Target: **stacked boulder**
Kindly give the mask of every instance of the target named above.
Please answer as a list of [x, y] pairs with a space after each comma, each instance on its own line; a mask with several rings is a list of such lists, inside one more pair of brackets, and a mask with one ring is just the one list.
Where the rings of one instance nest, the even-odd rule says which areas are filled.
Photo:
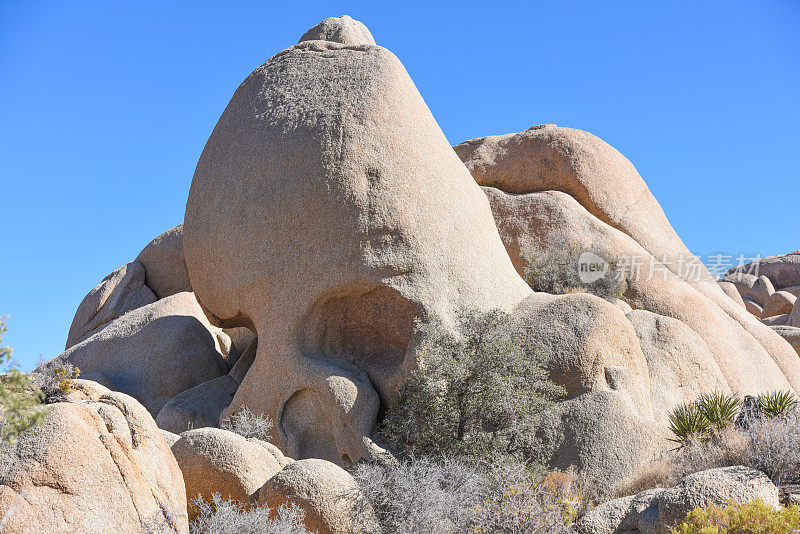
[[800, 355], [800, 306], [797, 301], [800, 296], [800, 250], [788, 254], [769, 257], [731, 269], [719, 283], [722, 287], [730, 288], [740, 295], [742, 302], [748, 311], [788, 341]]

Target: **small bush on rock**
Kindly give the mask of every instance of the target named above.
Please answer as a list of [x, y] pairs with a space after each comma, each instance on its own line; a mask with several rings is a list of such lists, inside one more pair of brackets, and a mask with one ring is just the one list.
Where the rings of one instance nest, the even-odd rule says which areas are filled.
[[[556, 294], [561, 294], [581, 292], [590, 293], [612, 302], [623, 295], [627, 287], [622, 275], [622, 270], [618, 262], [608, 255], [598, 251], [589, 251], [574, 246], [556, 251], [532, 252], [527, 254], [524, 278], [534, 291]], [[589, 265], [583, 260], [587, 259], [598, 266], [605, 265], [606, 271], [596, 279], [588, 272], [589, 279], [579, 271]]]
[[436, 318], [416, 324], [422, 340], [418, 350], [421, 367], [413, 373], [389, 405], [382, 428], [383, 437], [401, 453], [440, 456], [469, 456], [491, 463], [502, 457], [528, 461], [537, 460], [537, 442], [534, 429], [537, 416], [564, 391], [548, 381], [544, 368], [545, 355], [532, 346], [512, 325], [508, 315], [498, 310], [486, 313], [464, 312], [460, 314], [456, 332], [451, 332]]
[[270, 441], [270, 432], [274, 426], [273, 421], [268, 417], [260, 413], [256, 414], [251, 411], [245, 406], [223, 421], [221, 427], [224, 429], [229, 430], [246, 438], [256, 438], [265, 441]]
[[769, 417], [777, 417], [784, 416], [791, 412], [797, 405], [797, 401], [794, 395], [788, 391], [775, 391], [759, 395], [758, 400], [762, 412]]
[[741, 401], [736, 395], [730, 395], [720, 392], [716, 392], [702, 395], [695, 401], [691, 403], [685, 403], [678, 406], [668, 415], [671, 432], [676, 436], [670, 440], [683, 443], [690, 439], [708, 439], [712, 433], [722, 431], [734, 424], [741, 406]]
[[73, 380], [77, 379], [80, 375], [80, 369], [61, 359], [58, 358], [38, 366], [33, 376], [33, 384], [41, 391], [44, 396], [44, 403], [49, 404], [66, 400], [68, 394], [73, 388]]
[[203, 499], [197, 499], [190, 504], [198, 510], [198, 516], [190, 523], [190, 534], [312, 534], [304, 527], [304, 513], [300, 508], [282, 506], [273, 512], [267, 507], [253, 505], [247, 506], [233, 500], [224, 499], [218, 494], [212, 494], [212, 502], [207, 502]]
[[712, 506], [705, 509], [697, 508], [688, 514], [686, 520], [676, 528], [672, 530], [672, 534], [783, 534], [796, 533], [800, 527], [800, 512], [794, 505], [776, 510], [757, 499], [751, 502], [743, 504], [731, 503], [724, 507]]

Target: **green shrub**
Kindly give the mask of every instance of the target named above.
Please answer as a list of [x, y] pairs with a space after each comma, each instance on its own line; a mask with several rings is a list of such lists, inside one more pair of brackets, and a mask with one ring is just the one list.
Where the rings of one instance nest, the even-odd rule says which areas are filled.
[[696, 401], [679, 405], [668, 415], [670, 430], [675, 437], [670, 440], [683, 444], [689, 439], [697, 439], [706, 440], [714, 433], [721, 432], [735, 423], [742, 402], [736, 395], [729, 395], [719, 392], [701, 395]]
[[693, 403], [683, 404], [679, 405], [668, 415], [669, 419], [670, 430], [676, 437], [670, 440], [680, 443], [686, 443], [689, 439], [701, 437], [706, 435], [711, 425], [700, 410], [698, 403]]
[[[12, 348], [7, 346], [0, 346], [0, 368], [8, 372], [0, 377], [0, 446], [9, 443], [32, 427], [42, 423], [47, 413], [42, 407], [44, 400], [43, 396], [39, 390], [33, 386], [30, 375], [18, 371], [12, 359]], [[5, 322], [5, 317], [0, 317], [0, 345], [4, 334], [8, 331]]]
[[[534, 291], [556, 294], [563, 294], [580, 292], [593, 294], [601, 298], [611, 301], [621, 298], [627, 287], [622, 275], [619, 263], [612, 257], [599, 251], [587, 251], [579, 247], [573, 246], [554, 251], [532, 252], [528, 253], [525, 258], [526, 263], [523, 274], [526, 281]], [[581, 280], [579, 260], [584, 252], [589, 252], [604, 262], [609, 267], [606, 273], [597, 280], [587, 283]]]
[[418, 322], [420, 366], [410, 377], [391, 401], [381, 428], [383, 436], [396, 451], [405, 454], [444, 456], [468, 456], [491, 462], [510, 457], [531, 462], [537, 459], [537, 443], [534, 430], [537, 416], [564, 391], [548, 381], [544, 368], [545, 355], [530, 344], [511, 324], [509, 315], [497, 310], [487, 313], [463, 312], [459, 315], [456, 331], [452, 332], [436, 318]]
[[760, 407], [764, 414], [770, 417], [778, 417], [786, 415], [797, 406], [797, 401], [794, 395], [788, 391], [774, 391], [759, 395], [758, 400]]
[[701, 395], [697, 401], [698, 407], [703, 416], [708, 422], [711, 429], [718, 431], [725, 429], [734, 423], [738, 414], [741, 404], [741, 400], [735, 395], [730, 396], [720, 392], [715, 392]]
[[800, 512], [796, 506], [790, 506], [776, 510], [759, 499], [745, 504], [729, 503], [726, 507], [712, 506], [705, 509], [697, 508], [689, 513], [685, 521], [672, 531], [673, 534], [787, 534], [796, 532], [800, 525]]

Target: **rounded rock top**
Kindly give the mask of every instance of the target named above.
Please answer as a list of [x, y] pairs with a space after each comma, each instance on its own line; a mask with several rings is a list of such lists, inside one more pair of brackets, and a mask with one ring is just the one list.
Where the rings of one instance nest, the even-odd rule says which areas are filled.
[[334, 42], [346, 45], [376, 45], [375, 41], [371, 33], [365, 25], [347, 15], [337, 17], [329, 17], [310, 29], [302, 36], [298, 42], [317, 40], [321, 40]]

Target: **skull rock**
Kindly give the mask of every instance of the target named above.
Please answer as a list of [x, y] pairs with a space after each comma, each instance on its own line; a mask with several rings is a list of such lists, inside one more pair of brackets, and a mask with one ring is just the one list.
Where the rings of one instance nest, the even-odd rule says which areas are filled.
[[275, 441], [291, 458], [317, 457], [344, 464], [379, 452], [370, 439], [380, 406], [415, 366], [413, 318], [434, 313], [449, 322], [460, 308], [511, 310], [532, 292], [515, 271], [497, 231], [487, 199], [450, 146], [399, 60], [389, 51], [366, 40], [349, 44], [320, 40], [304, 41], [277, 54], [257, 69], [240, 85], [218, 122], [202, 154], [192, 181], [183, 227], [186, 264], [193, 289], [211, 321], [223, 327], [248, 326], [259, 335], [257, 355], [223, 417], [245, 405], [276, 420]]

